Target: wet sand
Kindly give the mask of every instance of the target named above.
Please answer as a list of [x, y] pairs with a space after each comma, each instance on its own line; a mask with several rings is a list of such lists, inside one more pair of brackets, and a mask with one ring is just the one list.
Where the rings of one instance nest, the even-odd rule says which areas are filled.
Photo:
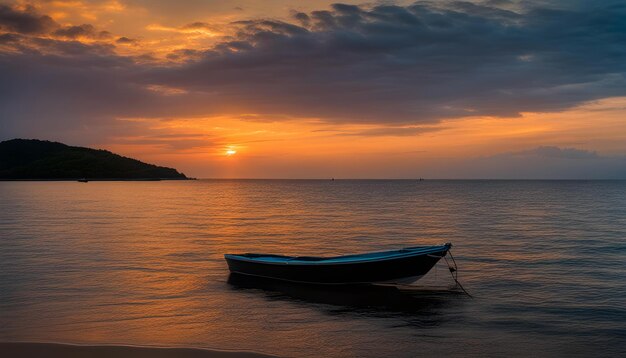
[[104, 345], [98, 346], [64, 344], [50, 343], [35, 343], [23, 342], [15, 343], [5, 342], [0, 344], [0, 356], [13, 358], [30, 357], [65, 358], [108, 358], [112, 357], [121, 358], [267, 358], [272, 356], [250, 352], [244, 352], [222, 351], [192, 348], [172, 348]]

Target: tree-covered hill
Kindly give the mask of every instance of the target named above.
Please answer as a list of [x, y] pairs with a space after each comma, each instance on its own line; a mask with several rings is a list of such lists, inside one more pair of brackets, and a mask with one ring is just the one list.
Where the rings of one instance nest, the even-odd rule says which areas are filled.
[[40, 179], [45, 180], [86, 178], [91, 180], [104, 179], [187, 179], [185, 175], [172, 168], [157, 166], [115, 154], [105, 150], [99, 150], [81, 147], [68, 146], [62, 143], [38, 140], [15, 139], [0, 142], [0, 179]]

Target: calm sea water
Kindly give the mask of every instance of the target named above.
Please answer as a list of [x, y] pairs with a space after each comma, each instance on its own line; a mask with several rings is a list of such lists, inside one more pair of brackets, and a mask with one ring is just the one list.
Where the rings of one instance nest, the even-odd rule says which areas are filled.
[[[626, 181], [221, 181], [203, 180], [184, 182], [0, 182], [0, 341], [42, 341], [200, 347], [254, 351], [294, 357], [336, 356], [405, 357], [420, 355], [485, 356], [606, 356], [626, 354]], [[413, 289], [327, 290], [253, 281], [230, 280], [223, 253], [258, 252], [311, 255], [363, 252], [450, 241], [460, 269], [459, 278], [474, 299], [446, 289], [453, 283], [443, 263]]]

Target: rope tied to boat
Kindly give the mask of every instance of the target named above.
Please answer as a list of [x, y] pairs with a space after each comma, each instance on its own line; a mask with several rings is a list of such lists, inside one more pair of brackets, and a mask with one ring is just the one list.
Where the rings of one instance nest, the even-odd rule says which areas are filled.
[[[452, 254], [451, 249], [449, 249], [443, 257], [446, 262], [449, 271], [452, 277], [456, 284], [465, 294], [471, 298], [473, 298], [473, 297], [462, 285], [459, 281], [458, 278], [458, 267], [453, 255]], [[449, 262], [446, 256], [449, 255], [452, 260], [454, 265], [452, 266]]]

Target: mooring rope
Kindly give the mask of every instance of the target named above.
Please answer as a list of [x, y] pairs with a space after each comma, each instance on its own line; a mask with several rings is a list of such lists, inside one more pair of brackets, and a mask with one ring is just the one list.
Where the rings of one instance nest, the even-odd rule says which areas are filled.
[[[459, 288], [466, 294], [471, 298], [473, 298], [473, 296], [466, 290], [464, 288], [460, 282], [458, 280], [458, 267], [456, 261], [453, 256], [451, 252], [451, 250], [448, 250], [446, 254], [446, 255], [443, 256], [444, 260], [445, 260], [451, 275], [453, 279]], [[447, 254], [448, 254], [449, 254], [454, 264], [454, 267], [450, 265], [448, 259], [446, 258]]]

